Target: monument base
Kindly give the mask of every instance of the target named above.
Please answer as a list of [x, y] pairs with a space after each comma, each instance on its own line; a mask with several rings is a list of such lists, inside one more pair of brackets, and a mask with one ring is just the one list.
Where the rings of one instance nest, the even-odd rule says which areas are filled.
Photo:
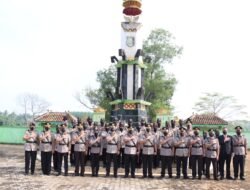
[[129, 118], [133, 120], [133, 126], [139, 126], [141, 119], [145, 119], [146, 122], [148, 119], [147, 111], [147, 107], [151, 105], [151, 104], [152, 103], [141, 100], [116, 100], [112, 102], [109, 103], [112, 105], [111, 118], [112, 121], [114, 118], [118, 118], [119, 120], [128, 122]]

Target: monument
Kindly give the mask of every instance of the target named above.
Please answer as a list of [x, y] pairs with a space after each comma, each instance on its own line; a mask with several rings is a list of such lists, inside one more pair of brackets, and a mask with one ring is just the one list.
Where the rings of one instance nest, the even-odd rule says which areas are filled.
[[127, 121], [132, 118], [134, 125], [139, 125], [138, 124], [142, 118], [146, 120], [146, 122], [148, 118], [147, 113], [147, 107], [151, 105], [151, 103], [144, 100], [144, 74], [146, 67], [144, 63], [142, 58], [143, 54], [142, 47], [142, 41], [140, 31], [142, 24], [138, 22], [139, 18], [141, 14], [141, 0], [123, 0], [123, 12], [125, 21], [121, 23], [121, 49], [119, 49], [119, 56], [121, 57], [119, 60], [114, 56], [111, 57], [111, 62], [117, 62], [117, 82], [115, 96], [111, 95], [113, 100], [110, 103], [112, 107], [111, 115], [111, 119], [118, 118], [118, 119]]

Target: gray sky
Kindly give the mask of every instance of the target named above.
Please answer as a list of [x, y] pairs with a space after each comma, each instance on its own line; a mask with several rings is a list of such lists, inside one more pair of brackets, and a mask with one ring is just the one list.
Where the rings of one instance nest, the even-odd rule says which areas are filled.
[[[120, 24], [123, 20], [122, 9], [122, 0], [96, 1], [90, 1], [76, 0], [72, 1], [58, 0], [45, 0], [41, 1], [33, 0], [0, 0], [0, 111], [6, 110], [21, 112], [21, 108], [17, 104], [17, 96], [22, 93], [27, 92], [35, 93], [44, 98], [52, 104], [51, 109], [55, 111], [62, 111], [66, 110], [77, 111], [86, 110], [73, 97], [76, 91], [90, 87], [97, 87], [96, 72], [101, 69], [110, 66], [110, 56], [116, 55], [120, 46]], [[204, 92], [218, 92], [236, 97], [240, 104], [244, 104], [248, 107], [246, 111], [250, 114], [250, 91], [246, 89], [250, 80], [249, 70], [250, 58], [249, 54], [250, 34], [249, 20], [250, 16], [250, 0], [143, 0], [143, 13], [140, 20], [143, 24], [143, 38], [145, 39], [151, 30], [159, 27], [170, 31], [176, 38], [175, 42], [184, 48], [183, 56], [175, 59], [172, 65], [166, 66], [167, 71], [175, 74], [178, 84], [172, 102], [175, 107], [175, 114], [181, 117], [187, 117], [191, 115], [194, 104]]]

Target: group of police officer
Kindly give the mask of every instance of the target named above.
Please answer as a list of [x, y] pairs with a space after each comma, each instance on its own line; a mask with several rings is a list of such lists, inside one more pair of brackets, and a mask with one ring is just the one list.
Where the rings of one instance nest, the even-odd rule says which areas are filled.
[[[173, 163], [176, 162], [176, 179], [180, 178], [182, 172], [183, 178], [188, 179], [187, 169], [189, 162], [189, 167], [192, 171], [192, 179], [201, 179], [203, 174], [210, 180], [210, 165], [213, 164], [213, 176], [214, 180], [225, 179], [238, 179], [245, 180], [244, 175], [244, 169], [245, 157], [247, 153], [247, 140], [242, 134], [242, 126], [235, 127], [236, 135], [232, 136], [228, 135], [226, 126], [223, 129], [223, 135], [216, 135], [215, 131], [211, 128], [205, 135], [200, 133], [200, 129], [197, 127], [192, 128], [192, 124], [189, 120], [184, 126], [181, 119], [177, 125], [174, 120], [165, 123], [165, 127], [161, 125], [161, 120], [158, 119], [156, 123], [148, 124], [143, 119], [138, 127], [132, 127], [133, 120], [129, 120], [127, 124], [116, 120], [112, 123], [105, 123], [103, 119], [100, 123], [93, 122], [89, 117], [87, 122], [82, 122], [74, 123], [72, 128], [68, 128], [67, 122], [64, 122], [58, 126], [55, 135], [50, 131], [51, 126], [50, 123], [45, 123], [43, 132], [39, 133], [35, 130], [35, 123], [30, 123], [29, 128], [25, 133], [23, 138], [25, 141], [25, 174], [28, 175], [30, 170], [32, 176], [34, 173], [38, 147], [40, 147], [41, 155], [41, 166], [43, 175], [50, 175], [52, 159], [53, 157], [53, 166], [58, 175], [62, 175], [62, 163], [64, 163], [64, 175], [68, 176], [68, 158], [70, 154], [70, 163], [75, 166], [74, 176], [84, 176], [85, 170], [85, 165], [88, 158], [91, 162], [92, 176], [98, 177], [99, 170], [99, 162], [103, 160], [103, 165], [106, 169], [106, 177], [110, 176], [111, 163], [113, 162], [113, 176], [117, 179], [118, 167], [125, 167], [125, 178], [130, 176], [135, 179], [135, 168], [142, 166], [143, 175], [142, 178], [154, 178], [152, 169], [161, 166], [161, 178], [164, 178], [167, 169], [169, 178], [173, 178]], [[232, 156], [233, 160], [234, 178], [230, 173], [230, 166]], [[224, 167], [226, 161], [226, 176], [224, 176]]]

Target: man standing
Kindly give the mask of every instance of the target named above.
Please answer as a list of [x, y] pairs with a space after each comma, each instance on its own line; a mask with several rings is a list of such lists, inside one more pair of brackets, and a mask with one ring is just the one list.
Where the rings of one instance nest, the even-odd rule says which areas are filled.
[[177, 167], [176, 166], [177, 171], [177, 175], [176, 177], [177, 179], [180, 178], [180, 173], [181, 167], [182, 165], [182, 169], [183, 177], [184, 179], [188, 179], [187, 170], [187, 164], [189, 152], [189, 138], [185, 136], [185, 131], [187, 130], [183, 127], [180, 127], [179, 130], [179, 136], [175, 138], [175, 139], [174, 143], [176, 151], [175, 152]]
[[212, 161], [213, 168], [213, 172], [214, 180], [218, 180], [217, 165], [218, 160], [219, 156], [219, 149], [220, 151], [219, 143], [218, 139], [215, 137], [215, 133], [212, 128], [211, 130], [210, 128], [209, 133], [209, 137], [205, 140], [204, 145], [205, 149], [206, 163], [206, 175], [207, 179], [210, 179], [210, 166]]
[[242, 128], [241, 126], [237, 126], [235, 127], [236, 133], [237, 134], [233, 136], [233, 149], [234, 155], [233, 159], [234, 177], [235, 181], [238, 177], [238, 176], [239, 166], [240, 168], [240, 178], [241, 180], [245, 180], [244, 173], [244, 169], [245, 157], [247, 154], [247, 142], [246, 138], [242, 135]]
[[90, 134], [89, 141], [91, 157], [91, 165], [92, 173], [92, 177], [98, 177], [99, 167], [99, 160], [102, 153], [101, 146], [101, 137], [97, 128], [96, 129], [95, 127], [94, 132], [91, 136]]
[[163, 131], [163, 136], [160, 137], [160, 154], [162, 163], [161, 166], [161, 176], [162, 178], [165, 177], [165, 171], [167, 167], [168, 171], [169, 178], [172, 178], [172, 165], [174, 153], [174, 142], [173, 135], [172, 137], [169, 133], [169, 129], [167, 129]]
[[142, 153], [143, 171], [143, 178], [147, 177], [147, 173], [149, 178], [153, 178], [152, 169], [153, 160], [153, 156], [157, 154], [156, 153], [157, 149], [154, 135], [150, 132], [151, 128], [151, 127], [149, 124], [146, 128], [146, 130], [145, 134], [141, 136], [140, 142], [142, 149]]
[[197, 162], [198, 164], [198, 179], [201, 180], [202, 172], [203, 154], [204, 156], [203, 147], [203, 139], [199, 134], [200, 129], [198, 127], [194, 127], [194, 135], [190, 140], [190, 147], [191, 151], [190, 152], [191, 156], [190, 157], [192, 162], [191, 164], [192, 172], [192, 176], [194, 180], [196, 177], [197, 169], [196, 171]]
[[[130, 127], [127, 132], [127, 134], [124, 138], [125, 150], [124, 149], [125, 157], [125, 176], [123, 177], [127, 178], [129, 174], [129, 170], [131, 169], [131, 177], [134, 178], [135, 178], [135, 169], [136, 163], [137, 145], [138, 139], [136, 135], [133, 134], [133, 129], [134, 128]], [[139, 152], [138, 153], [139, 155]]]
[[87, 136], [86, 132], [82, 130], [84, 129], [83, 128], [82, 124], [78, 124], [77, 129], [78, 131], [74, 133], [73, 140], [74, 144], [75, 164], [75, 176], [79, 176], [79, 167], [81, 168], [80, 173], [81, 176], [84, 176], [85, 169], [85, 165], [86, 153], [88, 151]]
[[220, 165], [219, 163], [220, 169], [220, 179], [223, 180], [224, 178], [224, 164], [226, 160], [226, 179], [232, 180], [233, 179], [230, 174], [230, 166], [232, 154], [233, 148], [233, 144], [232, 137], [227, 134], [228, 130], [227, 127], [224, 127], [223, 130], [223, 135], [221, 135], [218, 137], [220, 145], [220, 152], [219, 159]]
[[107, 137], [107, 153], [106, 158], [107, 156], [106, 171], [106, 177], [109, 177], [110, 173], [111, 162], [113, 161], [113, 163], [114, 177], [117, 178], [118, 166], [118, 158], [120, 147], [120, 140], [119, 136], [116, 132], [114, 127], [111, 123], [110, 125], [112, 126], [110, 132], [110, 133]]
[[36, 158], [37, 154], [38, 136], [37, 132], [35, 130], [35, 123], [31, 122], [29, 125], [29, 129], [25, 132], [23, 139], [24, 140], [26, 141], [24, 146], [25, 152], [25, 175], [28, 175], [30, 166], [31, 164], [31, 175], [33, 175], [34, 174]]
[[46, 123], [44, 126], [44, 130], [41, 134], [39, 138], [40, 140], [41, 159], [41, 161], [42, 171], [44, 175], [50, 175], [51, 169], [51, 164], [52, 152], [52, 148], [53, 136], [50, 130], [51, 126], [50, 123]]
[[70, 136], [67, 132], [66, 130], [66, 126], [65, 124], [61, 124], [60, 127], [60, 134], [56, 136], [56, 140], [58, 144], [57, 153], [58, 151], [58, 172], [57, 176], [61, 175], [62, 160], [63, 161], [64, 159], [64, 166], [65, 176], [68, 176], [68, 155], [70, 152], [71, 145], [70, 144], [70, 140], [71, 142]]

